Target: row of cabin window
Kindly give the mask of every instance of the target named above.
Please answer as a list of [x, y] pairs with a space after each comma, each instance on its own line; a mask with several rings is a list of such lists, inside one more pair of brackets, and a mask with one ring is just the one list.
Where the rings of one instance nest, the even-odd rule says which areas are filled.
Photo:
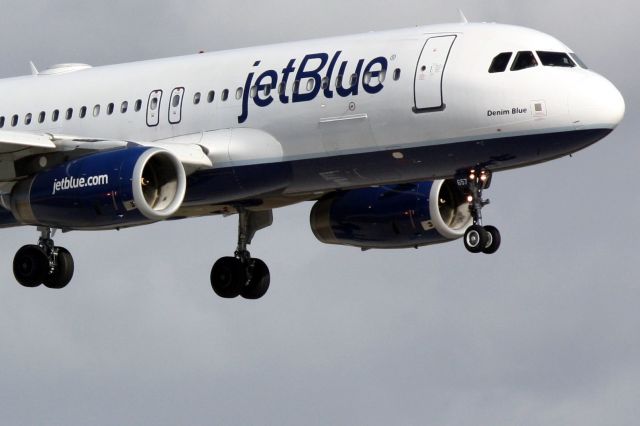
[[[74, 113], [74, 108], [69, 108], [65, 111], [64, 118], [67, 120], [72, 120]], [[60, 118], [60, 110], [55, 109], [51, 115], [51, 122], [57, 122]], [[24, 125], [30, 125], [33, 121], [33, 114], [29, 113], [24, 116]], [[16, 114], [11, 117], [10, 127], [17, 127], [19, 120], [19, 116]], [[120, 112], [123, 114], [127, 112], [129, 108], [129, 103], [125, 101], [120, 104]], [[41, 111], [38, 115], [37, 120], [40, 124], [44, 123], [46, 119], [46, 111]], [[101, 106], [98, 104], [93, 107], [92, 114], [95, 117], [100, 116]], [[107, 106], [107, 115], [112, 115], [115, 110], [115, 104], [110, 102]], [[84, 118], [87, 116], [88, 108], [84, 106], [79, 109], [79, 117]], [[134, 105], [134, 110], [137, 112], [141, 110], [142, 106], [142, 100], [138, 99]], [[5, 117], [0, 115], [0, 128], [5, 127]]]
[[[309, 92], [314, 90], [315, 79], [309, 78], [306, 84], [306, 88]], [[51, 118], [52, 122], [57, 122], [60, 117], [60, 110], [53, 110]], [[178, 107], [181, 101], [181, 95], [175, 95], [172, 101], [172, 107]], [[27, 113], [24, 119], [24, 125], [28, 125], [32, 124], [33, 118], [33, 114]], [[74, 108], [68, 108], [65, 113], [65, 119], [70, 120], [73, 118]], [[12, 116], [10, 126], [17, 127], [20, 118], [17, 114]], [[127, 112], [129, 108], [129, 103], [125, 101], [121, 103], [120, 112], [123, 114]], [[98, 104], [93, 107], [92, 115], [97, 118], [100, 114], [101, 106]], [[198, 105], [201, 101], [202, 94], [198, 92], [194, 94], [193, 104]], [[107, 106], [107, 115], [112, 115], [115, 110], [115, 104], [110, 102]], [[373, 73], [366, 73], [364, 77], [364, 83], [369, 85], [373, 78]], [[158, 107], [158, 98], [154, 97], [151, 101], [150, 109], [155, 111]], [[41, 111], [38, 116], [38, 123], [43, 124], [46, 118], [46, 111]], [[350, 88], [354, 85], [359, 77], [355, 73], [350, 76], [349, 80]], [[79, 111], [79, 118], [85, 118], [88, 110], [86, 106], [82, 106]], [[207, 98], [207, 102], [212, 103], [215, 98], [215, 91], [208, 91]], [[321, 82], [321, 88], [325, 89], [329, 87], [329, 79], [325, 76]], [[242, 99], [244, 90], [240, 86], [236, 91], [236, 100]], [[384, 83], [386, 76], [386, 72], [380, 72], [377, 76], [379, 83]], [[335, 80], [336, 87], [342, 87], [344, 76], [340, 75]], [[272, 89], [274, 89], [273, 85], [268, 85], [263, 88], [265, 96], [269, 96]], [[396, 69], [393, 74], [393, 80], [398, 81], [401, 75], [401, 69]], [[142, 100], [138, 99], [134, 105], [134, 109], [137, 113], [142, 107]], [[227, 101], [229, 96], [229, 90], [225, 88], [222, 92], [222, 101]], [[300, 85], [300, 80], [295, 80], [293, 87], [293, 92], [298, 93]], [[258, 91], [258, 87], [254, 85], [251, 89], [251, 97], [256, 98]], [[278, 87], [278, 94], [284, 94], [285, 90], [284, 84], [280, 83]], [[0, 128], [5, 127], [5, 117], [0, 115]]]
[[[315, 79], [311, 78], [306, 81], [306, 89], [308, 93], [315, 89]], [[264, 95], [269, 96], [272, 90], [276, 90], [273, 84], [263, 86]], [[373, 73], [369, 72], [364, 75], [364, 83], [368, 85], [373, 81]], [[244, 92], [244, 88], [240, 87], [236, 89], [235, 98], [238, 100], [242, 99]], [[194, 94], [193, 103], [196, 105], [200, 104], [202, 97], [202, 93], [198, 92]], [[287, 89], [282, 81], [277, 88], [278, 95], [283, 95]], [[349, 78], [349, 87], [352, 87], [358, 79], [358, 75], [354, 73]], [[293, 93], [298, 93], [300, 89], [301, 80], [294, 80]], [[330, 83], [328, 78], [324, 77], [321, 81], [321, 89], [327, 89]], [[344, 76], [340, 75], [335, 80], [335, 87], [342, 87]], [[221, 96], [222, 101], [227, 101], [229, 97], [229, 89], [223, 89]], [[207, 102], [212, 103], [215, 98], [215, 91], [209, 91], [207, 95]], [[386, 76], [386, 72], [379, 72], [377, 76], [379, 83], [384, 83]], [[401, 69], [395, 69], [393, 76], [393, 80], [398, 81], [401, 75]], [[175, 95], [172, 103], [174, 107], [178, 107], [181, 99], [179, 95]], [[253, 86], [250, 93], [252, 98], [256, 97], [258, 93], [258, 86]]]

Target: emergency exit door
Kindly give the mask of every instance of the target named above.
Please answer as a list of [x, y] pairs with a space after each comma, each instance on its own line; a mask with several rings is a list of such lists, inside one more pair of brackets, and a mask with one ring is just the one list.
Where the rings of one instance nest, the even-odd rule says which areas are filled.
[[455, 34], [454, 35], [438, 36], [429, 38], [425, 44], [417, 65], [414, 88], [415, 102], [415, 107], [417, 111], [434, 110], [438, 110], [444, 108], [443, 85], [444, 74], [447, 62], [451, 49], [456, 38]]
[[150, 127], [154, 127], [159, 125], [160, 115], [159, 115], [163, 93], [162, 90], [155, 90], [150, 93], [149, 98], [147, 105], [147, 125]]
[[176, 88], [172, 91], [169, 109], [169, 114], [168, 119], [170, 124], [177, 124], [181, 122], [182, 114], [182, 107], [185, 90], [182, 86], [181, 88]]

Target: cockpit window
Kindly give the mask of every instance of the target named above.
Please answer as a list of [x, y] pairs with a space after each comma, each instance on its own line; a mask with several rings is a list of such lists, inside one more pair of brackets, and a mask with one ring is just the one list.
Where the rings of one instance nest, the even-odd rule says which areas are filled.
[[537, 67], [538, 63], [535, 57], [532, 52], [528, 51], [522, 51], [518, 52], [512, 66], [511, 67], [511, 71], [516, 71], [525, 69], [533, 67]]
[[544, 66], [563, 67], [574, 67], [576, 66], [567, 53], [560, 52], [537, 51], [538, 56], [540, 60]]
[[489, 73], [499, 73], [505, 71], [512, 56], [512, 52], [505, 52], [501, 53], [494, 58], [489, 69]]
[[570, 53], [571, 58], [581, 67], [585, 69], [588, 69], [588, 66], [574, 53]]

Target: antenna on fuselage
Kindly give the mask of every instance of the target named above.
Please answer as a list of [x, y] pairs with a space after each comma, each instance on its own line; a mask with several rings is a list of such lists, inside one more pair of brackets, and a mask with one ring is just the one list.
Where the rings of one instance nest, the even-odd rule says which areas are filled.
[[39, 75], [39, 72], [37, 68], [33, 62], [34, 61], [30, 61], [30, 66], [32, 75], [35, 76]]
[[458, 9], [459, 14], [460, 18], [460, 23], [464, 23], [465, 24], [469, 23], [469, 22], [467, 18], [462, 10], [463, 9]]

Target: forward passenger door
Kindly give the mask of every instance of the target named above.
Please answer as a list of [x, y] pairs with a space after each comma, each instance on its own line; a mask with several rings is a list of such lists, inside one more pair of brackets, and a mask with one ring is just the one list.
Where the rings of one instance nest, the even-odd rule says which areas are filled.
[[430, 37], [426, 42], [422, 51], [417, 65], [414, 88], [415, 104], [416, 111], [421, 112], [432, 110], [442, 110], [445, 106], [443, 91], [443, 82], [446, 65], [453, 45], [456, 39], [457, 35], [446, 35], [440, 36]]

